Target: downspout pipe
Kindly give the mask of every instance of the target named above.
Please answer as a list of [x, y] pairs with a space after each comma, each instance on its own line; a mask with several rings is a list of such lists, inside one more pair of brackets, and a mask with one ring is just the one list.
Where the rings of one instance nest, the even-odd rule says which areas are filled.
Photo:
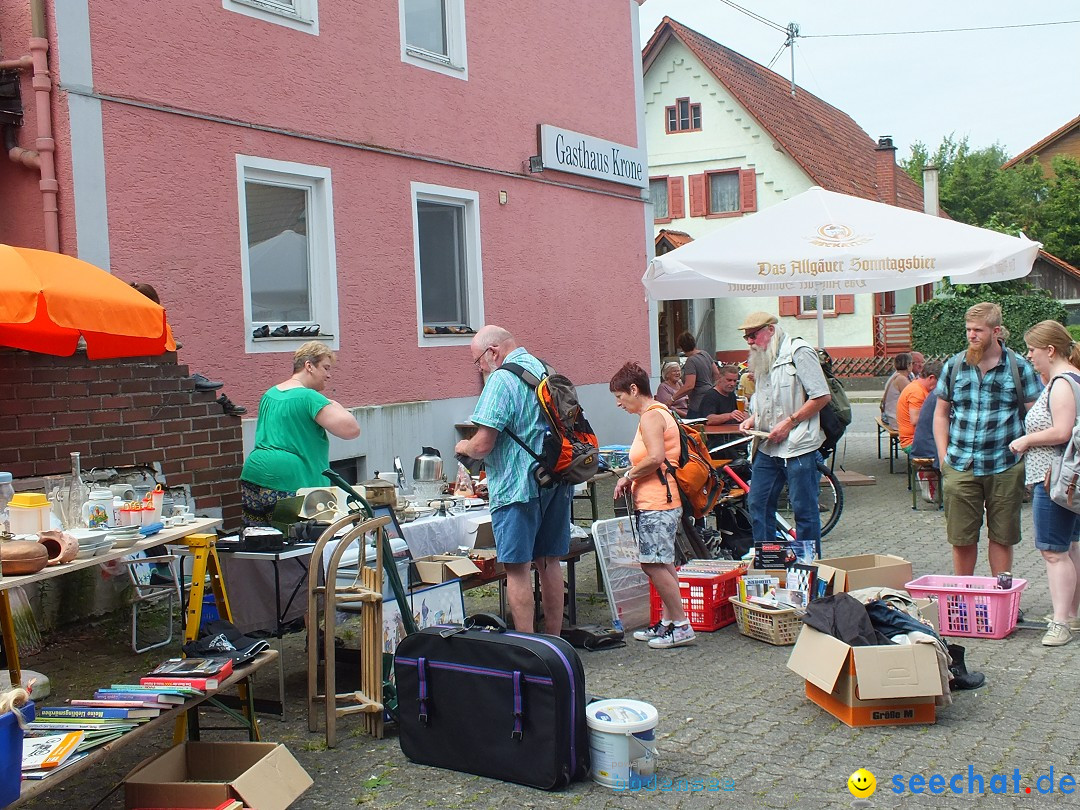
[[48, 65], [48, 41], [46, 32], [44, 0], [31, 0], [32, 35], [29, 42], [30, 53], [33, 64], [32, 85], [35, 92], [38, 135], [36, 142], [40, 172], [39, 186], [42, 194], [45, 230], [45, 248], [56, 253], [60, 251], [58, 200], [58, 183], [56, 179], [54, 156], [55, 142], [53, 137], [51, 100], [52, 80]]

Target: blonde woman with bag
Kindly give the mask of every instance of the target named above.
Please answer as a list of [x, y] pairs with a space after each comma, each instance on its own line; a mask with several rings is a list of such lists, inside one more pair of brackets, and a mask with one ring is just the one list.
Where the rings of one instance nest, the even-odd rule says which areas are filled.
[[1062, 646], [1072, 640], [1074, 633], [1080, 632], [1080, 549], [1076, 543], [1080, 534], [1080, 516], [1050, 500], [1045, 481], [1051, 464], [1071, 437], [1077, 416], [1075, 395], [1065, 375], [1080, 385], [1080, 348], [1061, 323], [1047, 319], [1031, 327], [1024, 335], [1028, 350], [1027, 357], [1047, 385], [1027, 413], [1025, 421], [1026, 434], [1010, 443], [1010, 450], [1025, 457], [1026, 469], [1025, 483], [1033, 488], [1032, 507], [1035, 531], [1035, 545], [1046, 562], [1053, 612], [1048, 618], [1048, 629], [1042, 640], [1044, 646]]

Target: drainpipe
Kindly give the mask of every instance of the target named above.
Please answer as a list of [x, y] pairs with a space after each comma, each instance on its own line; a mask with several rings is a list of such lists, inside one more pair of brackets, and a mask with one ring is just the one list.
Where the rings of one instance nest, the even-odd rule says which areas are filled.
[[32, 70], [32, 86], [35, 92], [37, 127], [36, 151], [19, 147], [13, 129], [9, 127], [4, 139], [4, 145], [10, 159], [40, 172], [39, 188], [42, 194], [45, 231], [45, 246], [48, 251], [59, 252], [58, 183], [56, 179], [54, 158], [55, 144], [52, 131], [51, 93], [52, 81], [48, 66], [48, 42], [46, 34], [44, 0], [31, 0], [32, 35], [29, 41], [30, 55], [0, 63], [0, 68]]
[[937, 167], [933, 165], [926, 165], [923, 169], [923, 186], [924, 212], [932, 216], [940, 216], [939, 195], [939, 171]]

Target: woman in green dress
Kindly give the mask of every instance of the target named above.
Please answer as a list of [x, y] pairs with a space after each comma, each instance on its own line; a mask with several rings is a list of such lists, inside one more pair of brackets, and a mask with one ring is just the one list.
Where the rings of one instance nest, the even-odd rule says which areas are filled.
[[269, 389], [260, 400], [254, 448], [246, 460], [241, 475], [243, 521], [245, 526], [268, 526], [277, 500], [295, 495], [299, 488], [329, 485], [322, 473], [329, 465], [329, 434], [347, 440], [359, 437], [360, 429], [355, 417], [337, 402], [326, 397], [322, 392], [328, 383], [335, 356], [330, 348], [317, 340], [302, 345], [294, 354], [293, 374], [289, 379]]

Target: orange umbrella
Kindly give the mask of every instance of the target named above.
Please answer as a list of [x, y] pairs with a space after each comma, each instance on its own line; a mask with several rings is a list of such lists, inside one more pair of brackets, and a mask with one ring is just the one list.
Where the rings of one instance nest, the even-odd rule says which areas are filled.
[[0, 244], [0, 345], [46, 354], [65, 356], [74, 355], [80, 335], [85, 340], [88, 359], [158, 355], [176, 348], [162, 307], [108, 272], [79, 259], [64, 254]]

